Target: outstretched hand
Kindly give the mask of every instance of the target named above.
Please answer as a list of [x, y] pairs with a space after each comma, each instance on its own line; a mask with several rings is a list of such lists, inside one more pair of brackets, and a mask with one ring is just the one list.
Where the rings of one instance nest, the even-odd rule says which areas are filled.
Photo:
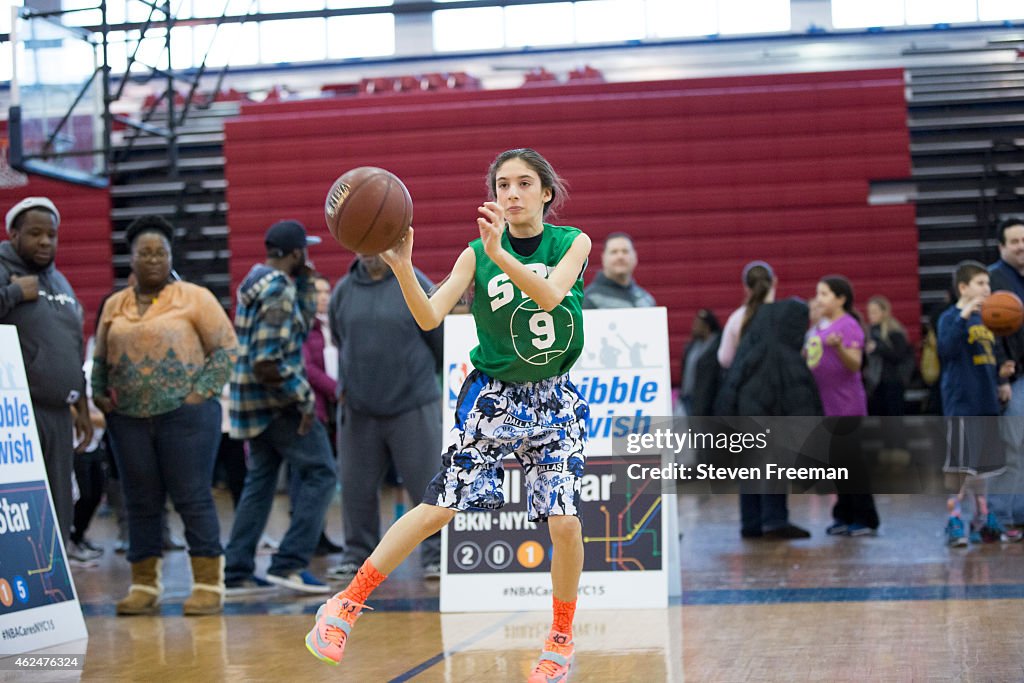
[[501, 248], [501, 239], [505, 224], [505, 213], [501, 206], [494, 202], [486, 202], [477, 209], [481, 216], [477, 220], [480, 232], [480, 236], [486, 253], [492, 255]]
[[411, 263], [413, 243], [414, 241], [414, 231], [411, 225], [402, 240], [390, 249], [381, 253], [380, 256], [385, 263], [394, 270], [395, 267], [406, 262]]

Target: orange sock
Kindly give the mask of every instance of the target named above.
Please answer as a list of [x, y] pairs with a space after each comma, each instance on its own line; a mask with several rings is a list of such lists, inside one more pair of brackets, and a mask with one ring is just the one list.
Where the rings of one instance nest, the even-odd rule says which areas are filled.
[[574, 600], [570, 602], [562, 601], [553, 596], [553, 620], [552, 629], [566, 634], [572, 637], [572, 628], [577, 601]]
[[373, 590], [377, 588], [387, 577], [379, 572], [373, 565], [368, 558], [359, 569], [349, 585], [342, 591], [341, 596], [348, 598], [361, 604], [365, 604]]

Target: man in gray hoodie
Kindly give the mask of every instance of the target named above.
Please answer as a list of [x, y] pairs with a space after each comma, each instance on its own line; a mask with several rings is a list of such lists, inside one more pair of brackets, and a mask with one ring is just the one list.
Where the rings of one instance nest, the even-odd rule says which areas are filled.
[[[441, 327], [426, 333], [419, 328], [406, 305], [396, 277], [379, 256], [359, 256], [332, 293], [329, 309], [331, 331], [339, 351], [339, 465], [343, 492], [342, 505], [346, 548], [340, 564], [327, 570], [331, 578], [351, 578], [381, 540], [378, 490], [388, 470], [389, 462], [393, 462], [414, 504], [419, 502], [439, 466], [442, 447], [441, 393], [438, 378], [443, 352]], [[421, 560], [425, 578], [440, 577], [440, 533], [422, 543]], [[420, 286], [427, 292], [433, 283], [417, 270]]]
[[67, 543], [73, 516], [72, 475], [74, 454], [73, 433], [78, 437], [81, 451], [91, 442], [93, 428], [90, 420], [83, 369], [83, 310], [67, 280], [54, 266], [58, 241], [59, 213], [52, 201], [44, 197], [28, 197], [15, 204], [6, 214], [7, 241], [0, 243], [0, 324], [13, 325], [17, 328], [48, 480], [63, 540]]

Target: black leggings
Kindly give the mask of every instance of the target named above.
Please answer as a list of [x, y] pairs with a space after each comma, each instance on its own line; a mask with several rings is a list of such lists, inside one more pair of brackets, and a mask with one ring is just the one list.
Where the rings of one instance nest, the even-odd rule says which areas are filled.
[[74, 472], [81, 497], [74, 503], [73, 522], [70, 537], [72, 541], [78, 543], [82, 541], [87, 529], [104, 493], [106, 476], [105, 465], [108, 455], [103, 442], [93, 451], [74, 455]]

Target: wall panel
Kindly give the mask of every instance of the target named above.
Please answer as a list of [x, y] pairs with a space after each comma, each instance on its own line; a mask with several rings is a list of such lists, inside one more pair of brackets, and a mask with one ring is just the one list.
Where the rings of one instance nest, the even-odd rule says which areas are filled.
[[[555, 222], [581, 226], [595, 241], [587, 281], [599, 270], [601, 241], [611, 231], [624, 230], [635, 236], [641, 263], [636, 278], [668, 308], [675, 379], [694, 310], [711, 306], [723, 320], [743, 299], [739, 275], [744, 263], [755, 258], [771, 261], [780, 279], [780, 295], [812, 296], [818, 277], [839, 272], [853, 280], [860, 308], [872, 294], [886, 294], [915, 338], [918, 313], [917, 237], [912, 206], [868, 206], [870, 181], [909, 177], [910, 161], [903, 73], [898, 69], [634, 83], [571, 85], [500, 91], [448, 91], [249, 105], [227, 125], [226, 152], [233, 281], [237, 283], [254, 261], [262, 259], [262, 233], [275, 219], [292, 217], [326, 237], [322, 214], [323, 198], [333, 179], [349, 168], [366, 164], [385, 167], [403, 177], [415, 201], [416, 263], [435, 280], [444, 277], [461, 248], [476, 235], [475, 208], [485, 197], [484, 174], [494, 154], [511, 147], [533, 146], [547, 156], [570, 184], [570, 201]], [[352, 256], [329, 242], [311, 251], [319, 268], [335, 279], [344, 273]]]

